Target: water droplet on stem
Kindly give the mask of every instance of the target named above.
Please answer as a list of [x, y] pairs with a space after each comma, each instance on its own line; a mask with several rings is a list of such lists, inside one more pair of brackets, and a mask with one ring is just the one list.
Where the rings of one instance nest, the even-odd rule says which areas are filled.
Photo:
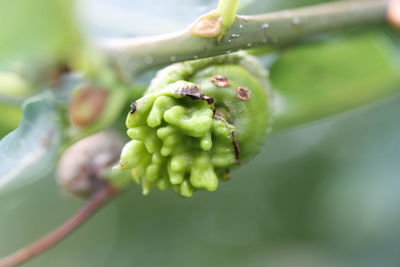
[[265, 23], [261, 25], [261, 28], [264, 29], [269, 28], [269, 24], [267, 23]]
[[300, 17], [296, 17], [298, 16], [292, 18], [292, 23], [295, 25], [297, 25], [301, 23], [301, 21]]

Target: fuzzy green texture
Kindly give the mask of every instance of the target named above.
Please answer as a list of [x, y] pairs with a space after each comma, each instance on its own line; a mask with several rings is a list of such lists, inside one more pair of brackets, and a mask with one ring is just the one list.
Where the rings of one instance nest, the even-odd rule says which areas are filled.
[[[123, 170], [130, 169], [134, 180], [142, 185], [143, 193], [147, 194], [154, 185], [162, 190], [171, 187], [182, 196], [190, 197], [196, 189], [217, 190], [219, 180], [227, 179], [230, 168], [248, 159], [258, 151], [265, 137], [270, 124], [270, 109], [268, 99], [268, 91], [267, 74], [255, 58], [241, 52], [233, 54], [175, 64], [160, 71], [143, 97], [132, 104], [132, 109], [127, 118], [126, 122], [128, 136], [132, 139], [123, 149], [118, 169]], [[217, 83], [214, 77], [222, 77], [227, 80], [225, 84]], [[238, 87], [246, 92], [245, 96], [238, 95]]]

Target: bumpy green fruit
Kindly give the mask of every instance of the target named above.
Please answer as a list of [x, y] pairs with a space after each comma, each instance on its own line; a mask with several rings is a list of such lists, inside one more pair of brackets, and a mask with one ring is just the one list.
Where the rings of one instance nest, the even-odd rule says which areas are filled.
[[216, 190], [220, 179], [227, 179], [230, 168], [248, 159], [258, 151], [265, 137], [271, 121], [270, 108], [268, 100], [268, 89], [267, 76], [257, 59], [242, 52], [239, 53], [175, 64], [160, 71], [143, 97], [133, 103], [126, 121], [129, 137], [133, 140], [126, 144], [122, 152], [120, 162], [117, 168], [122, 170], [131, 169], [132, 175], [135, 181], [142, 184], [143, 191], [146, 195], [153, 186], [165, 189], [172, 186], [179, 194], [190, 197], [196, 189]]

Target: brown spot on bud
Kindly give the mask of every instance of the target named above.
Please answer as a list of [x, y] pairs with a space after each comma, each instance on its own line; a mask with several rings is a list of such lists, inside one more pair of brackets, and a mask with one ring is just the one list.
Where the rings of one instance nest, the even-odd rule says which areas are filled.
[[213, 118], [217, 120], [223, 120], [224, 116], [224, 114], [219, 111], [215, 109], [213, 111]]
[[204, 100], [210, 105], [214, 104], [215, 102], [214, 98], [207, 96], [206, 96], [202, 99]]
[[236, 162], [237, 164], [241, 164], [240, 155], [240, 149], [239, 144], [237, 140], [236, 136], [234, 132], [231, 133], [232, 142], [234, 149], [235, 156]]
[[87, 88], [80, 89], [72, 96], [69, 107], [69, 114], [70, 120], [75, 126], [82, 127], [89, 125], [98, 119], [100, 116], [107, 103], [109, 92], [103, 89], [92, 87], [85, 87]]
[[224, 76], [220, 75], [216, 75], [212, 77], [211, 80], [216, 86], [221, 87], [226, 87], [230, 85], [230, 82], [228, 78]]
[[400, 30], [400, 0], [393, 0], [389, 5], [387, 13], [387, 18], [390, 23], [398, 29]]
[[61, 82], [64, 75], [69, 73], [71, 70], [69, 66], [65, 63], [59, 63], [52, 67], [45, 75], [46, 76], [45, 78], [48, 82], [50, 86], [55, 86], [53, 87], [59, 86]]
[[132, 114], [136, 111], [136, 102], [133, 102], [130, 107], [132, 108], [130, 110], [129, 113]]
[[236, 89], [236, 93], [237, 97], [241, 100], [248, 100], [250, 97], [250, 90], [248, 88], [242, 87], [237, 87]]
[[214, 99], [211, 97], [205, 95], [200, 89], [198, 85], [193, 85], [191, 86], [187, 86], [179, 90], [177, 93], [183, 96], [185, 96], [190, 98], [194, 100], [201, 100], [206, 101], [209, 105], [214, 104]]

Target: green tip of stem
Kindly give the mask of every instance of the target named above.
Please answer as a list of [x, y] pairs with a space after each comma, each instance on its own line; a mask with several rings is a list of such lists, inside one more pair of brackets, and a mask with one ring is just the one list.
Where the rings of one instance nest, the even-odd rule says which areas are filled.
[[219, 14], [221, 18], [221, 22], [224, 29], [226, 29], [230, 28], [232, 24], [233, 24], [237, 13], [239, 2], [239, 0], [220, 0], [218, 6], [217, 10], [217, 14]]

